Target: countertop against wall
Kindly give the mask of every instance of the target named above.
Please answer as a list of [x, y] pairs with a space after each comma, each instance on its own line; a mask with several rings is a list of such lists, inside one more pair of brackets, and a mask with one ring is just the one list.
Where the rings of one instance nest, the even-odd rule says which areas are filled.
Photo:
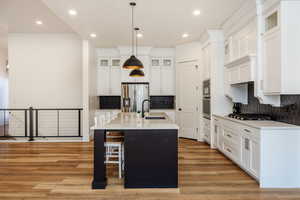
[[275, 130], [273, 129], [280, 130], [291, 130], [291, 129], [295, 130], [300, 130], [300, 126], [294, 125], [276, 121], [270, 121], [266, 120], [262, 121], [252, 120], [240, 120], [231, 118], [227, 116], [216, 115], [212, 115], [216, 117], [217, 117], [234, 122], [244, 125], [254, 128], [264, 130]]

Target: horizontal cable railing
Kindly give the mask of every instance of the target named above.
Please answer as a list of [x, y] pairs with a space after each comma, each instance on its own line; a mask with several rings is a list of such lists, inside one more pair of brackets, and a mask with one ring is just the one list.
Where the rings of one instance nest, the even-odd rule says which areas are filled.
[[28, 137], [31, 142], [35, 137], [82, 137], [82, 125], [82, 108], [40, 108], [36, 109], [31, 107], [27, 109], [0, 109], [0, 138], [13, 137]]

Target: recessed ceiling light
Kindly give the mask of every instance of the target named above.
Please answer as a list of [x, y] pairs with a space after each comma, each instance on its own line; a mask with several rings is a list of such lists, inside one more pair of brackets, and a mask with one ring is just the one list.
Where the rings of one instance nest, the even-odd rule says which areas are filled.
[[201, 14], [201, 11], [199, 10], [194, 10], [193, 13], [194, 16], [197, 16]]
[[92, 33], [91, 32], [90, 37], [95, 38], [98, 36], [94, 33]]
[[142, 33], [138, 33], [137, 36], [138, 38], [142, 38], [143, 36], [143, 34]]
[[68, 13], [70, 14], [68, 15], [75, 16], [78, 14], [76, 10], [72, 9], [70, 9]]
[[34, 22], [38, 25], [42, 25], [44, 23], [40, 20], [38, 20]]
[[184, 33], [182, 36], [182, 38], [186, 38], [190, 36], [189, 35], [188, 33]]

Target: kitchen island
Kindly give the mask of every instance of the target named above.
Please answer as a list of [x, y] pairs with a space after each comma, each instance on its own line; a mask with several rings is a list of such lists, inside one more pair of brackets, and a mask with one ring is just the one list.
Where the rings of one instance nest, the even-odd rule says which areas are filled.
[[124, 136], [124, 150], [125, 154], [124, 183], [124, 188], [178, 188], [178, 182], [178, 131], [179, 127], [175, 123], [171, 121], [167, 115], [163, 113], [151, 114], [150, 117], [162, 117], [165, 119], [143, 119], [135, 113], [120, 113], [118, 117], [103, 127], [93, 127], [94, 133], [94, 177], [92, 185], [92, 189], [105, 189], [107, 184], [105, 160], [105, 149], [104, 144], [106, 140], [106, 132], [113, 131], [123, 132]]

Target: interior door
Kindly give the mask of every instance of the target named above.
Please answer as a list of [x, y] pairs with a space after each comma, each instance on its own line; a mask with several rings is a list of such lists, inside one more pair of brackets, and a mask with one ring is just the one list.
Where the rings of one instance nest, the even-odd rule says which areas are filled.
[[199, 107], [200, 99], [199, 95], [200, 93], [199, 89], [200, 81], [198, 62], [185, 62], [183, 63], [178, 63], [176, 72], [177, 76], [177, 114], [176, 121], [180, 128], [179, 133], [179, 137], [182, 137], [192, 139], [197, 139], [199, 135], [197, 135], [199, 128], [199, 111], [198, 113]]

